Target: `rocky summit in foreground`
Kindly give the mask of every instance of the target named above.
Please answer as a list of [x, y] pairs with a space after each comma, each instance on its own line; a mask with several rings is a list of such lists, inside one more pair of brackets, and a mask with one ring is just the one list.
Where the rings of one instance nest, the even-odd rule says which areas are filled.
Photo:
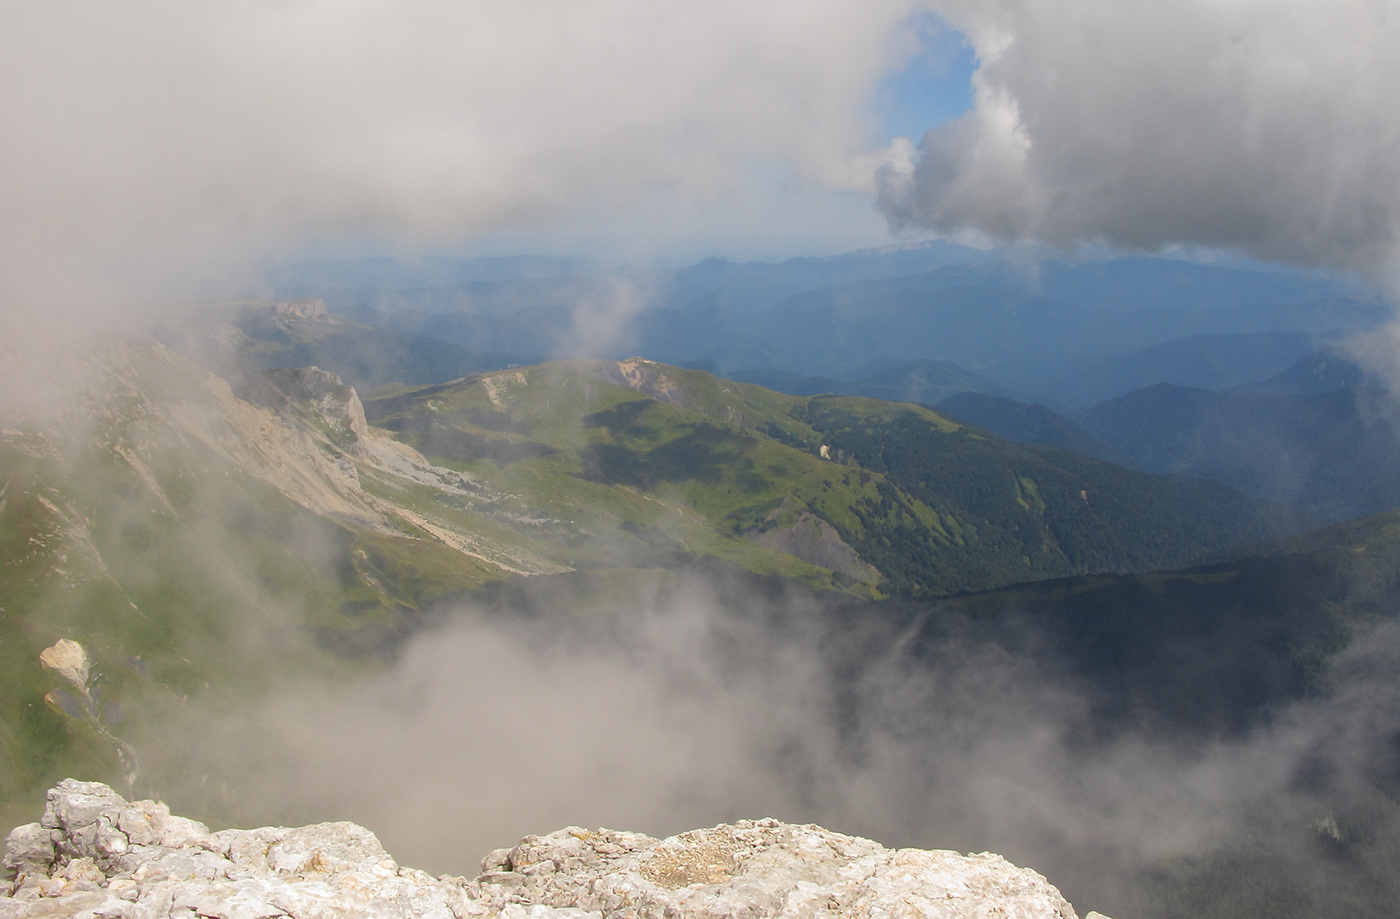
[[489, 854], [477, 878], [437, 877], [395, 864], [371, 832], [351, 823], [328, 823], [293, 829], [276, 827], [211, 833], [201, 823], [171, 815], [165, 805], [149, 801], [128, 802], [105, 785], [68, 779], [50, 791], [42, 822], [18, 827], [8, 835], [0, 893], [0, 919], [74, 916], [83, 919], [333, 919], [470, 919], [690, 919], [806, 917], [1076, 919], [1072, 907], [1046, 879], [997, 855], [887, 848], [868, 840], [774, 820], [744, 821], [658, 840], [638, 833], [568, 828]]

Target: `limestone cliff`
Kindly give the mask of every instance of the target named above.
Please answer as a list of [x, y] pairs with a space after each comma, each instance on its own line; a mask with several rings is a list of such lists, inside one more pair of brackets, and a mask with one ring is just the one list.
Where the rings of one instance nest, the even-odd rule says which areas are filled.
[[636, 833], [568, 828], [488, 854], [477, 878], [437, 877], [395, 864], [370, 831], [350, 823], [216, 832], [150, 801], [127, 802], [105, 785], [69, 780], [50, 790], [43, 820], [9, 833], [0, 888], [0, 919], [74, 916], [84, 919], [330, 919], [334, 917], [418, 919], [673, 919], [857, 917], [861, 919], [955, 919], [996, 916], [1005, 919], [1075, 919], [1074, 910], [1046, 879], [993, 854], [962, 855], [951, 851], [891, 850], [869, 840], [771, 820], [743, 821], [660, 840]]

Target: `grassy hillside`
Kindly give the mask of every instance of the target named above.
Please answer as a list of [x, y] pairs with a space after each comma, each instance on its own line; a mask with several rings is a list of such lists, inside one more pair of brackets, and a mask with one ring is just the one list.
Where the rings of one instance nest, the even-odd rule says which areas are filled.
[[[1161, 571], [1235, 548], [1269, 530], [1261, 505], [1219, 484], [1146, 475], [1049, 448], [1018, 446], [919, 406], [840, 396], [795, 397], [645, 361], [572, 361], [494, 372], [430, 386], [388, 386], [365, 403], [330, 373], [286, 369], [244, 381], [237, 394], [223, 381], [159, 348], [119, 349], [103, 358], [91, 387], [56, 418], [5, 420], [0, 466], [0, 802], [28, 804], [65, 773], [100, 778], [145, 794], [195, 780], [165, 772], [159, 729], [220, 698], [228, 708], [285, 691], [289, 675], [335, 683], [372, 672], [448, 601], [471, 598], [501, 614], [588, 617], [664, 587], [678, 569], [696, 570], [735, 617], [760, 616], [765, 602], [790, 617], [773, 625], [780, 646], [798, 622], [830, 628], [833, 680], [859, 682], [899, 654], [933, 662], [969, 634], [1057, 674], [1087, 700], [1083, 742], [1142, 728], [1200, 746], [1266, 729], [1275, 713], [1300, 700], [1325, 700], [1351, 684], [1336, 663], [1366, 629], [1389, 621], [1400, 578], [1400, 518], [1389, 515], [1264, 544], [1208, 567]], [[1384, 736], [1358, 754], [1375, 773], [1354, 797], [1338, 792], [1330, 810], [1276, 813], [1278, 839], [1317, 841], [1316, 821], [1335, 814], [1341, 866], [1316, 883], [1288, 876], [1306, 903], [1351, 881], [1374, 881], [1393, 834], [1394, 748]], [[1249, 878], [1288, 874], [1275, 850], [1224, 849], [1158, 865], [1157, 904], [1242, 903], [1240, 915], [1260, 915], [1277, 882], [1256, 891]], [[92, 672], [78, 684], [38, 658], [61, 638], [83, 643]]]
[[[929, 597], [1055, 575], [1178, 564], [1239, 543], [1265, 530], [1258, 506], [1223, 487], [1147, 476], [1049, 450], [1025, 448], [958, 425], [928, 409], [864, 399], [795, 397], [643, 361], [577, 361], [495, 372], [428, 387], [389, 387], [365, 404], [333, 374], [285, 369], [243, 380], [237, 395], [223, 380], [161, 348], [126, 348], [97, 360], [91, 386], [62, 413], [43, 422], [7, 420], [0, 456], [0, 801], [27, 798], [66, 773], [124, 782], [153, 725], [177, 717], [187, 698], [275, 692], [281, 677], [308, 671], [330, 678], [372, 667], [443, 600], [521, 578], [596, 572], [603, 596], [641, 571], [704, 565], [854, 598]], [[92, 681], [79, 686], [39, 663], [39, 653], [62, 638], [81, 642], [91, 659]], [[135, 773], [138, 785], [159, 781], [159, 762], [144, 762]]]
[[[764, 391], [763, 431], [741, 422], [752, 409], [706, 374], [668, 369], [660, 396], [677, 398], [684, 387], [703, 378], [707, 384], [685, 390], [693, 409], [651, 397], [629, 386], [617, 363], [568, 362], [499, 373], [367, 400], [367, 417], [442, 465], [459, 470], [515, 499], [537, 529], [569, 530], [574, 537], [557, 541], [550, 557], [572, 568], [667, 564], [691, 554], [717, 557], [756, 573], [794, 577], [816, 586], [856, 588], [879, 577], [847, 549], [849, 564], [832, 571], [767, 545], [761, 537], [813, 517], [856, 525], [849, 507], [876, 492], [872, 481], [838, 481], [816, 449], [794, 448], [769, 433], [795, 444], [813, 436], [781, 413], [786, 397]], [[826, 542], [839, 554], [839, 538], [828, 532]]]
[[730, 379], [796, 395], [838, 394], [929, 405], [960, 393], [988, 393], [1007, 398], [1023, 398], [1019, 394], [986, 377], [970, 372], [949, 361], [921, 360], [892, 364], [877, 361], [870, 366], [853, 371], [859, 378], [847, 379], [804, 375], [778, 370], [753, 370], [737, 371], [723, 374]]
[[[366, 622], [375, 617], [365, 600], [379, 597], [358, 579], [352, 558], [354, 539], [348, 532], [301, 508], [261, 482], [197, 452], [164, 452], [160, 466], [139, 468], [102, 449], [61, 454], [45, 435], [9, 432], [0, 451], [5, 493], [0, 509], [0, 608], [0, 800], [19, 798], [69, 774], [94, 775], [123, 785], [119, 748], [108, 733], [139, 746], [146, 719], [210, 685], [248, 688], [315, 663], [298, 653], [308, 647], [307, 629], [341, 627], [348, 608], [357, 608]], [[39, 663], [39, 652], [62, 638], [81, 640], [92, 660], [91, 704]]]
[[[799, 521], [816, 517], [878, 573], [881, 592], [913, 596], [938, 595], [1075, 572], [1148, 569], [1185, 563], [1260, 537], [1269, 531], [1263, 506], [1217, 484], [1149, 476], [1046, 448], [1026, 447], [962, 427], [926, 408], [850, 397], [797, 397], [635, 359], [627, 362], [564, 362], [389, 393], [366, 404], [371, 420], [400, 436], [433, 459], [549, 503], [540, 512], [562, 517], [604, 539], [668, 529], [666, 509], [685, 520], [687, 510], [708, 523], [712, 535], [687, 549], [732, 558], [754, 572], [769, 570], [741, 560], [751, 549], [724, 548], [727, 540], [792, 529]], [[619, 495], [648, 498], [652, 512], [622, 514]], [[612, 521], [597, 518], [598, 509], [614, 507]]]
[[[433, 599], [504, 575], [501, 571], [414, 531], [353, 516], [350, 499], [317, 504], [313, 463], [318, 455], [334, 461], [335, 449], [328, 437], [233, 398], [222, 381], [160, 349], [116, 350], [92, 367], [93, 382], [64, 414], [44, 421], [6, 419], [0, 443], [0, 801], [25, 800], [65, 775], [82, 774], [124, 785], [147, 730], [199, 693], [267, 693], [283, 678], [310, 671], [331, 678], [344, 668], [325, 648], [360, 653], [383, 647], [386, 637], [404, 632]], [[81, 642], [90, 661], [91, 681], [80, 687], [40, 665], [39, 653], [62, 638]], [[136, 787], [151, 788], [160, 766], [140, 762]]]

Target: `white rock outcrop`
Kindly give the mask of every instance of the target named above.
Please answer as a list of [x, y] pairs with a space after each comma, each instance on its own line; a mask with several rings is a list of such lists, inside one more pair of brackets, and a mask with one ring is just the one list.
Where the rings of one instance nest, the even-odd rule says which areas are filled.
[[200, 823], [171, 815], [164, 805], [149, 801], [127, 802], [105, 785], [68, 779], [50, 791], [42, 822], [17, 828], [8, 835], [0, 888], [0, 919], [197, 919], [469, 919], [779, 919], [916, 919], [982, 919], [1076, 919], [1073, 909], [1047, 880], [996, 855], [886, 848], [872, 841], [773, 820], [745, 821], [658, 840], [638, 833], [568, 828], [489, 854], [478, 878], [437, 877], [395, 864], [370, 831], [350, 823], [210, 832]]
[[39, 656], [40, 663], [46, 669], [53, 671], [86, 697], [88, 693], [88, 683], [90, 672], [90, 662], [84, 648], [80, 643], [67, 639], [60, 639], [53, 645], [43, 650]]

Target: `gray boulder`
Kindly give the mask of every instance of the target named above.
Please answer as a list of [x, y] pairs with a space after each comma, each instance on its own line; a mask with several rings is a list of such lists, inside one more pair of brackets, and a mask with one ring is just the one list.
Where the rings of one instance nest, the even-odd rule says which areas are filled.
[[437, 877], [397, 865], [370, 831], [350, 823], [210, 832], [200, 823], [171, 815], [164, 805], [149, 801], [128, 802], [105, 785], [69, 780], [50, 790], [43, 819], [9, 833], [0, 885], [0, 919], [199, 919], [721, 919], [968, 919], [993, 915], [1009, 919], [1077, 919], [1072, 907], [1046, 879], [997, 855], [911, 849], [890, 850], [872, 841], [773, 820], [742, 821], [659, 840], [641, 834], [571, 827], [488, 854], [477, 878]]

